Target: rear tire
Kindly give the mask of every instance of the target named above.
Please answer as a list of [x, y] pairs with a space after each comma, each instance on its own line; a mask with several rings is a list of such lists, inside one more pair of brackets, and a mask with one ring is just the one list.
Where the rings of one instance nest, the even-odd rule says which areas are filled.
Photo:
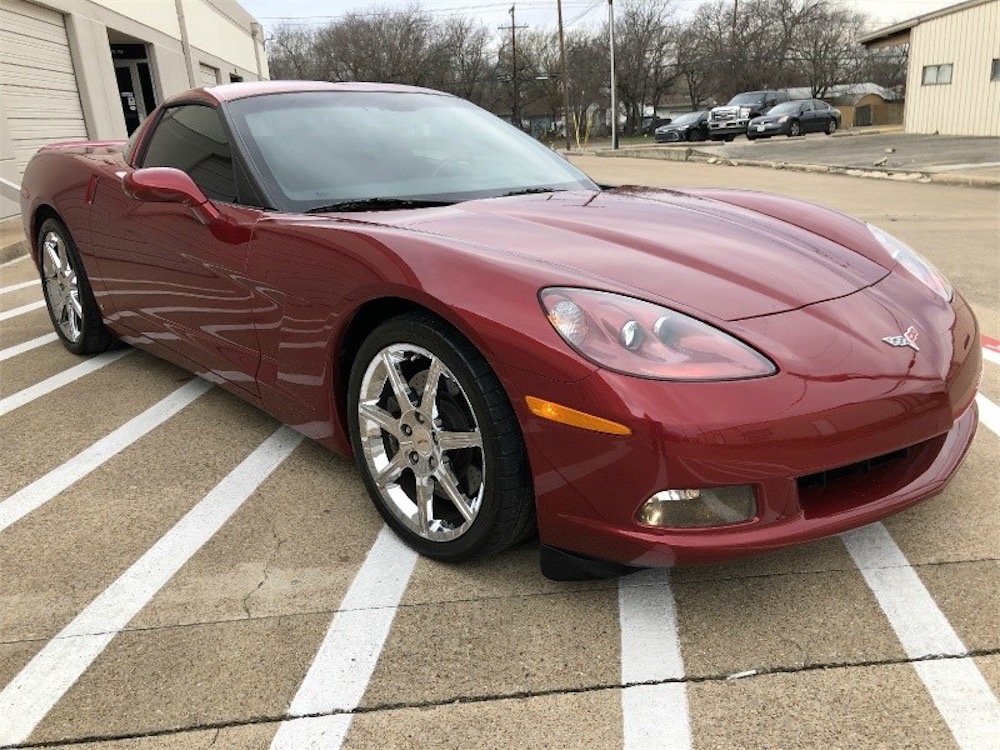
[[351, 371], [348, 399], [348, 421], [353, 450], [368, 492], [382, 517], [402, 540], [422, 555], [450, 563], [496, 553], [526, 538], [534, 529], [534, 494], [520, 426], [500, 382], [482, 355], [460, 333], [433, 315], [420, 312], [394, 317], [374, 330], [362, 344]]
[[838, 126], [836, 121], [831, 119], [828, 123], [825, 133], [828, 135], [833, 135], [836, 131]]
[[39, 230], [37, 240], [40, 272], [46, 306], [55, 331], [63, 344], [69, 351], [79, 355], [101, 353], [116, 343], [115, 337], [105, 326], [79, 253], [70, 233], [62, 222], [54, 218], [44, 220]]

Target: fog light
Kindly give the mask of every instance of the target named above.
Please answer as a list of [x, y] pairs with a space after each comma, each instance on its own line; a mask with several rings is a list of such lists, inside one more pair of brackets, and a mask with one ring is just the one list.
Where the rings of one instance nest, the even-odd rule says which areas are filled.
[[751, 520], [756, 514], [756, 504], [753, 489], [750, 485], [701, 489], [675, 489], [658, 492], [648, 499], [639, 510], [637, 516], [638, 521], [645, 525], [663, 527], [704, 527], [733, 524]]

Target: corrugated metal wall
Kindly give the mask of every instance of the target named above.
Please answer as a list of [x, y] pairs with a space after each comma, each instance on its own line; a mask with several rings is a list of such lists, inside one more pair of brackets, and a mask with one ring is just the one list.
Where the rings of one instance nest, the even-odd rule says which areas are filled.
[[14, 157], [20, 175], [35, 150], [47, 143], [88, 137], [63, 17], [59, 12], [19, 0], [0, 0], [0, 99], [13, 144]]
[[[905, 115], [905, 127], [908, 132], [1000, 136], [1000, 81], [990, 81], [992, 59], [1000, 57], [1000, 0], [993, 1], [921, 23], [912, 30], [910, 42]], [[925, 65], [953, 64], [951, 84], [922, 85], [922, 72]]]

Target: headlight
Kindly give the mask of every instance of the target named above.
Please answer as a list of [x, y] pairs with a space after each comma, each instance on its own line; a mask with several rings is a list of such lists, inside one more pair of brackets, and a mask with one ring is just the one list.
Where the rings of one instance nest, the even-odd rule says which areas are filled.
[[777, 370], [773, 363], [763, 355], [730, 335], [691, 317], [658, 305], [617, 294], [577, 288], [547, 288], [540, 291], [540, 299], [549, 321], [564, 340], [576, 351], [599, 366], [621, 373], [654, 379], [704, 381], [756, 378], [774, 374]]
[[740, 116], [745, 118], [749, 116], [751, 112], [751, 108], [749, 107], [741, 107], [739, 111], [740, 111]]
[[892, 258], [898, 262], [909, 272], [946, 301], [951, 302], [954, 296], [954, 290], [947, 278], [936, 269], [933, 265], [914, 250], [900, 240], [870, 224], [867, 226], [878, 241], [888, 250]]
[[779, 117], [778, 123], [783, 123], [785, 122], [790, 118], [786, 115]]

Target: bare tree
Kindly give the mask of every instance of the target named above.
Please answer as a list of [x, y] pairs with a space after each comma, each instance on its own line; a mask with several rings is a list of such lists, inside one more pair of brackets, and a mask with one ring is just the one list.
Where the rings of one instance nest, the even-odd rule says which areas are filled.
[[432, 18], [417, 6], [412, 6], [401, 11], [375, 9], [363, 12], [352, 12], [317, 32], [316, 50], [318, 58], [327, 64], [330, 78], [334, 80], [375, 81], [424, 85], [430, 76], [429, 63], [433, 55]]
[[740, 91], [788, 86], [795, 45], [803, 29], [827, 4], [827, 0], [747, 0], [737, 3], [726, 0], [716, 0], [700, 5], [689, 27], [702, 44], [704, 62], [713, 66], [712, 71], [706, 71], [714, 81], [713, 87], [719, 97], [725, 99]]
[[796, 36], [793, 46], [792, 68], [810, 88], [812, 97], [823, 97], [833, 85], [858, 82], [863, 60], [860, 47], [856, 40], [861, 36], [868, 22], [867, 16], [839, 5], [829, 4], [817, 8]]
[[275, 27], [266, 42], [269, 68], [273, 79], [287, 79], [306, 80], [326, 77], [324, 72], [319, 71], [316, 63], [315, 48], [316, 40], [315, 33], [309, 28], [287, 24], [282, 24]]
[[868, 50], [863, 53], [859, 75], [860, 80], [873, 82], [897, 93], [902, 94], [905, 88], [908, 58], [908, 44], [883, 48]]
[[[566, 36], [567, 63], [572, 111], [569, 126], [574, 133], [577, 141], [585, 140], [589, 133], [587, 127], [588, 113], [596, 109], [605, 110], [609, 104], [610, 94], [610, 74], [609, 49], [606, 39], [581, 31], [577, 31]], [[597, 127], [603, 129], [603, 121]]]
[[447, 19], [436, 27], [436, 58], [430, 85], [450, 92], [481, 105], [486, 105], [496, 72], [489, 50], [490, 32], [486, 27], [467, 17], [454, 16]]
[[626, 132], [635, 134], [639, 130], [645, 105], [656, 105], [678, 74], [674, 60], [675, 55], [673, 47], [676, 36], [676, 26], [672, 21], [673, 9], [670, 0], [623, 0], [615, 20], [616, 77], [618, 93], [626, 113]]

